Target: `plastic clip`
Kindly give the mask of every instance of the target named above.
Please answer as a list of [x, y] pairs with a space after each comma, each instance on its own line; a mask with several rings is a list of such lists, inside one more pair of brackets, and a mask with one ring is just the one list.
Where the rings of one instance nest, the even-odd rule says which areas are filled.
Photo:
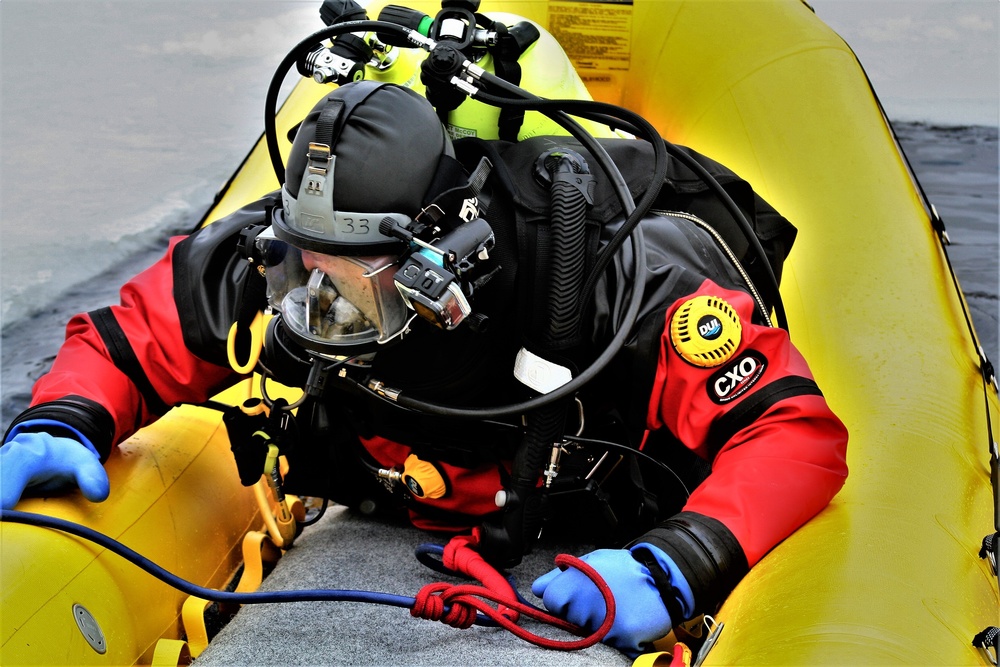
[[250, 340], [248, 356], [246, 362], [241, 364], [237, 358], [236, 347], [236, 341], [238, 334], [238, 323], [234, 322], [229, 331], [227, 338], [227, 354], [229, 363], [233, 370], [242, 375], [247, 375], [252, 373], [258, 362], [263, 348], [265, 324], [265, 318], [263, 313], [258, 311], [249, 327]]

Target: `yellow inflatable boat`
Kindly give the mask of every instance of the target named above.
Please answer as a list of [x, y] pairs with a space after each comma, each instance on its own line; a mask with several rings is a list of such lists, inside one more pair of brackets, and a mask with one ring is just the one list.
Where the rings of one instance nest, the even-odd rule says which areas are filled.
[[[981, 555], [984, 537], [997, 532], [997, 394], [948, 261], [944, 229], [912, 173], [858, 61], [848, 46], [801, 1], [735, 2], [636, 0], [632, 2], [484, 0], [481, 11], [504, 22], [507, 15], [526, 17], [549, 31], [522, 58], [522, 87], [547, 97], [590, 96], [627, 107], [649, 119], [670, 142], [689, 146], [731, 167], [799, 228], [781, 283], [792, 339], [805, 356], [831, 405], [851, 431], [850, 479], [832, 504], [763, 559], [730, 596], [715, 620], [725, 626], [704, 664], [995, 664], [996, 648], [976, 648], [972, 639], [1000, 619], [995, 565]], [[168, 570], [203, 587], [223, 588], [246, 562], [239, 589], [250, 590], [261, 580], [260, 564], [276, 557], [281, 527], [262, 519], [256, 494], [240, 485], [218, 411], [182, 406], [124, 443], [108, 465], [113, 496], [105, 503], [91, 504], [78, 497], [24, 500], [17, 509], [82, 523], [125, 544]], [[0, 525], [2, 665], [175, 664], [205, 648], [204, 601], [178, 591], [101, 547], [65, 532], [5, 521]], [[207, 223], [277, 187], [263, 139], [227, 185]], [[277, 136], [284, 137], [328, 87], [306, 80], [296, 89], [277, 115]], [[421, 50], [401, 50], [394, 65], [364, 68], [364, 76], [420, 87], [416, 77]], [[455, 133], [488, 135], [484, 110], [466, 102], [453, 117]], [[521, 136], [557, 131], [547, 119], [528, 114]], [[230, 405], [244, 400], [248, 389], [241, 385], [216, 399]], [[561, 44], [576, 69], [551, 66], [565, 60], [546, 55]], [[412, 6], [433, 16], [440, 6], [420, 1]]]

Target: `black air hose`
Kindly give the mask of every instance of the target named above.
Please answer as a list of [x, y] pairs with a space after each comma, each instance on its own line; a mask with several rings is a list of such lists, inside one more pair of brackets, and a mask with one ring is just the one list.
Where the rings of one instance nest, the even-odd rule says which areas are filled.
[[[544, 358], [557, 357], [564, 363], [569, 363], [560, 352], [572, 349], [580, 344], [581, 290], [584, 281], [585, 247], [585, 216], [591, 197], [592, 180], [585, 160], [575, 151], [557, 149], [543, 154], [537, 162], [536, 176], [551, 181], [550, 229], [551, 239], [545, 261], [540, 258], [540, 275], [545, 276], [545, 290], [538, 293], [546, 308], [528, 333], [536, 352]], [[481, 535], [480, 550], [496, 566], [514, 567], [528, 551], [539, 534], [545, 515], [545, 494], [538, 491], [537, 484], [555, 445], [564, 439], [566, 416], [571, 397], [562, 397], [527, 414], [525, 434], [512, 463], [511, 483], [507, 490], [507, 498], [501, 526], [486, 524]]]

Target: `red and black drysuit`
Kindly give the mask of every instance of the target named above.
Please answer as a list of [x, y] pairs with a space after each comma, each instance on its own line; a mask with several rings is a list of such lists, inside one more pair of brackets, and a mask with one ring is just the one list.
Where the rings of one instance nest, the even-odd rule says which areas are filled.
[[[713, 235], [689, 218], [657, 213], [643, 220], [647, 259], [646, 290], [635, 333], [606, 370], [581, 393], [589, 434], [621, 440], [669, 463], [696, 489], [679, 497], [672, 479], [632, 460], [620, 466], [615, 489], [637, 482], [641, 510], [631, 511], [612, 504], [620, 518], [617, 540], [654, 543], [675, 561], [691, 585], [699, 612], [712, 611], [761, 557], [829, 503], [845, 481], [847, 431], [827, 405], [806, 364], [784, 330], [763, 325], [745, 281]], [[123, 286], [120, 305], [73, 317], [53, 368], [35, 385], [31, 407], [14, 422], [40, 418], [62, 421], [85, 433], [106, 459], [117, 444], [179, 403], [200, 403], [241, 378], [229, 368], [224, 345], [248, 266], [237, 250], [238, 233], [250, 224], [265, 224], [280, 199], [275, 193], [185, 238], [173, 239], [164, 258]], [[383, 487], [356, 462], [361, 455], [383, 467], [400, 466], [410, 451], [438, 464], [449, 490], [437, 501], [408, 498], [411, 517], [421, 527], [469, 528], [496, 510], [495, 493], [503, 487], [517, 440], [517, 425], [487, 424], [414, 414], [331, 381], [327, 394], [298, 408], [299, 435], [286, 482], [289, 492], [330, 497], [348, 504], [388, 502]], [[366, 373], [437, 403], [492, 406], [525, 397], [511, 375], [521, 322], [532, 317], [519, 303], [530, 296], [534, 277], [528, 268], [538, 223], [546, 218], [547, 194], [532, 178], [521, 178], [547, 143], [458, 142], [459, 155], [487, 153], [496, 166], [487, 217], [497, 235], [497, 276], [474, 295], [474, 309], [490, 316], [491, 326], [479, 334], [466, 325], [446, 333], [418, 320], [404, 341], [380, 351]], [[733, 307], [743, 326], [738, 349], [728, 362], [701, 368], [681, 358], [667, 331], [677, 309], [695, 295], [713, 295]], [[751, 276], [760, 276], [762, 260], [746, 252], [728, 214], [699, 179], [681, 165], [672, 164], [658, 203], [667, 211], [685, 211], [711, 223], [743, 259]], [[598, 283], [588, 314], [582, 356], [594, 355], [610, 337], [626, 304], [632, 254], [627, 244]], [[751, 219], [778, 272], [795, 230], [732, 172], [698, 155]], [[607, 142], [636, 194], [649, 185], [649, 152], [640, 141]], [[605, 243], [618, 224], [600, 224], [621, 217], [609, 187], [600, 184], [588, 216], [592, 244]], [[286, 384], [302, 385], [308, 365], [269, 346], [263, 362]], [[694, 476], [698, 461], [711, 463], [710, 473]]]

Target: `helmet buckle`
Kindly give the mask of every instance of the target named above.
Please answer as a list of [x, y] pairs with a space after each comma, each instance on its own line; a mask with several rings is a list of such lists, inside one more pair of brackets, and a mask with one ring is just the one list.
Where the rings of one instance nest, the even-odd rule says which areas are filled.
[[307, 155], [307, 169], [304, 175], [304, 192], [311, 195], [323, 196], [328, 175], [333, 158], [329, 145], [311, 141]]
[[310, 142], [307, 154], [308, 164], [308, 171], [315, 174], [326, 175], [330, 163], [332, 159], [330, 146], [325, 144], [314, 142]]

